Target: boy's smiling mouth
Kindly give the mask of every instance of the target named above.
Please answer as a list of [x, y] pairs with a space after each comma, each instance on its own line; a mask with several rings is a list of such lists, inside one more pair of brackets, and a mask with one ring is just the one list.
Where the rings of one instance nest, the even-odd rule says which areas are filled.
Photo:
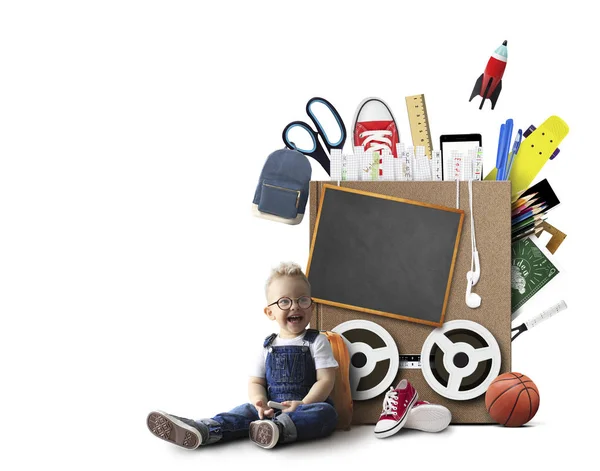
[[291, 323], [292, 324], [297, 324], [303, 321], [303, 315], [301, 314], [290, 314], [287, 318], [287, 322]]

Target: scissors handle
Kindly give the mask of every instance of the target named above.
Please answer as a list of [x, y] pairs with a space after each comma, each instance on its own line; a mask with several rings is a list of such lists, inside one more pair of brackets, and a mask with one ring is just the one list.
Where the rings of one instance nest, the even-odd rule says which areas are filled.
[[[301, 153], [318, 161], [328, 174], [330, 176], [330, 160], [329, 156], [318, 139], [319, 133], [314, 131], [308, 124], [302, 121], [293, 121], [284, 128], [282, 135], [282, 139], [287, 148], [301, 152]], [[311, 138], [311, 143], [308, 148], [302, 147], [291, 140], [289, 133], [293, 128], [300, 128]]]
[[[283, 142], [289, 149], [296, 150], [306, 155], [310, 156], [317, 151], [319, 146], [318, 135], [308, 124], [302, 121], [293, 121], [284, 128], [282, 135]], [[290, 137], [289, 132], [295, 128], [300, 128], [311, 138], [311, 143], [309, 147], [304, 147], [293, 142]]]
[[[313, 130], [308, 124], [302, 121], [294, 121], [288, 124], [284, 129], [282, 135], [282, 139], [286, 147], [300, 152], [307, 156], [311, 157], [319, 162], [329, 175], [330, 173], [330, 155], [331, 149], [342, 149], [347, 136], [345, 127], [341, 117], [333, 105], [325, 99], [320, 97], [313, 97], [307, 102], [306, 111], [317, 130]], [[314, 104], [321, 104], [325, 106], [334, 119], [339, 129], [340, 135], [339, 139], [335, 143], [329, 138], [325, 129], [313, 111]], [[310, 137], [311, 144], [306, 148], [303, 148], [292, 141], [290, 137], [290, 131], [295, 128], [299, 128]], [[323, 143], [326, 148], [323, 147]]]
[[[344, 145], [347, 135], [345, 126], [340, 115], [333, 105], [327, 100], [321, 97], [313, 97], [307, 102], [306, 111], [309, 116], [316, 127], [318, 132], [322, 137], [329, 152], [332, 149], [342, 149]], [[336, 121], [340, 132], [340, 137], [335, 143], [329, 138], [325, 130], [318, 119], [313, 112], [312, 107], [316, 103], [320, 103], [326, 106]]]

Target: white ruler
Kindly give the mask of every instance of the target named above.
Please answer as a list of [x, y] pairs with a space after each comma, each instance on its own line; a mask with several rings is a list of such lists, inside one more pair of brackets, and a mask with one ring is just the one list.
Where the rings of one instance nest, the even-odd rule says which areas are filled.
[[556, 304], [545, 310], [519, 326], [511, 329], [514, 334], [511, 339], [511, 342], [518, 337], [522, 333], [533, 328], [538, 325], [542, 322], [552, 317], [563, 310], [564, 310], [568, 307], [563, 299], [560, 302]]

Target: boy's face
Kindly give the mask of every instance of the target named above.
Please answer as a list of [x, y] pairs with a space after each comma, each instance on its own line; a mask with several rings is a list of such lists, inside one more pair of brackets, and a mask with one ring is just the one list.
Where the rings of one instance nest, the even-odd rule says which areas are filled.
[[267, 304], [276, 303], [281, 297], [287, 297], [294, 300], [290, 309], [283, 310], [276, 304], [267, 307], [263, 310], [269, 319], [274, 320], [278, 323], [280, 330], [279, 337], [286, 338], [294, 338], [301, 334], [307, 327], [311, 319], [313, 306], [312, 305], [307, 309], [301, 309], [298, 304], [297, 299], [303, 296], [310, 296], [310, 290], [308, 285], [303, 279], [298, 277], [283, 276], [273, 280], [268, 289]]

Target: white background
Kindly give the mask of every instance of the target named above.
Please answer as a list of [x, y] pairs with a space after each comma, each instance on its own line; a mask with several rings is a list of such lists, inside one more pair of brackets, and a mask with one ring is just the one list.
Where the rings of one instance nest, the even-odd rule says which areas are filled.
[[[2, 420], [0, 450], [4, 469], [166, 469], [197, 469], [227, 462], [253, 469], [283, 465], [295, 470], [320, 465], [350, 468], [464, 469], [465, 460], [487, 470], [511, 466], [576, 465], [592, 458], [592, 437], [598, 422], [596, 392], [598, 312], [597, 289], [598, 244], [592, 228], [597, 192], [597, 27], [581, 2], [332, 2], [307, 0], [300, 2], [179, 2], [173, 1], [3, 2], [0, 11], [0, 351]], [[510, 116], [523, 129], [556, 113], [571, 126], [558, 158], [544, 166], [539, 178], [548, 178], [562, 202], [547, 220], [569, 235], [555, 256], [562, 272], [540, 308], [565, 298], [568, 310], [519, 338], [513, 346], [513, 369], [531, 376], [541, 391], [541, 406], [530, 426], [512, 430], [493, 426], [455, 426], [436, 436], [407, 431], [384, 441], [375, 439], [369, 425], [324, 440], [265, 451], [245, 441], [188, 452], [154, 438], [145, 427], [146, 413], [156, 408], [196, 418], [226, 410], [246, 400], [246, 357], [275, 326], [263, 314], [263, 285], [271, 267], [283, 260], [295, 260], [305, 267], [308, 259], [308, 217], [297, 227], [251, 217], [250, 206], [260, 171], [268, 154], [282, 146], [281, 131], [289, 121], [307, 118], [303, 109], [309, 97], [324, 96], [338, 108], [349, 130], [356, 105], [367, 96], [382, 97], [395, 112], [403, 142], [411, 142], [404, 96], [425, 93], [434, 142], [443, 134], [481, 132], [487, 170], [494, 165], [499, 127]], [[467, 100], [492, 51], [506, 38], [510, 54], [496, 110]], [[313, 179], [327, 179], [325, 172], [313, 161]]]

